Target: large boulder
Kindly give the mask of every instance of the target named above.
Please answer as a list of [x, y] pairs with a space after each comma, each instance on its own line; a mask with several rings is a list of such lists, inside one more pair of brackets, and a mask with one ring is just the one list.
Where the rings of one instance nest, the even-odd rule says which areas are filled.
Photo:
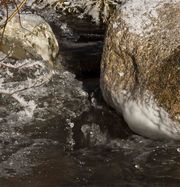
[[0, 50], [4, 52], [5, 53], [10, 53], [13, 58], [20, 59], [30, 58], [35, 59], [42, 59], [46, 61], [50, 64], [52, 64], [56, 57], [59, 49], [57, 40], [51, 28], [47, 22], [42, 18], [39, 16], [31, 14], [21, 14], [20, 17], [17, 15], [10, 20], [6, 25], [4, 33], [3, 34], [3, 29], [0, 30], [0, 35], [4, 34], [3, 35], [3, 39], [1, 43], [0, 44]]
[[180, 139], [180, 36], [180, 0], [153, 0], [149, 1], [145, 0], [130, 0], [115, 12], [110, 21], [107, 33], [102, 61], [101, 72], [101, 87], [105, 100], [113, 107], [123, 115], [130, 128], [137, 133], [152, 138], [165, 138]]

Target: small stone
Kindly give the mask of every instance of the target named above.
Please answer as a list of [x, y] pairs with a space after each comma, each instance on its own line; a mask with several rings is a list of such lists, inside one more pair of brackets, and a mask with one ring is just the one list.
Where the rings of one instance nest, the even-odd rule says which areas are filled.
[[137, 163], [134, 167], [137, 169], [140, 169], [140, 167]]
[[177, 148], [177, 152], [179, 152], [180, 154], [180, 148]]

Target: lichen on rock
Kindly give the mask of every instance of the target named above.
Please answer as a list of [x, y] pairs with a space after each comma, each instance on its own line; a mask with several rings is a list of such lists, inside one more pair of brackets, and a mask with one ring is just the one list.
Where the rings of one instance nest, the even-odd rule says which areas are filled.
[[101, 85], [102, 91], [107, 102], [121, 112], [132, 129], [138, 133], [148, 137], [159, 138], [166, 137], [176, 139], [180, 139], [180, 119], [179, 117], [180, 111], [180, 50], [179, 46], [180, 42], [180, 23], [179, 19], [180, 15], [180, 0], [175, 0], [171, 1], [167, 0], [166, 1], [156, 0], [151, 1], [129, 0], [112, 16], [107, 33], [101, 69]]

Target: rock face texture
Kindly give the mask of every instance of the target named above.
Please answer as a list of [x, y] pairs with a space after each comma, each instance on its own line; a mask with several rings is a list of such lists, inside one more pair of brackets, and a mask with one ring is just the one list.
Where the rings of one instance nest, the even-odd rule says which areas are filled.
[[153, 138], [167, 138], [180, 139], [180, 36], [180, 0], [154, 0], [150, 1], [142, 0], [129, 0], [118, 10], [115, 13], [111, 18], [107, 33], [102, 61], [101, 72], [101, 87], [105, 100], [118, 111], [122, 113], [130, 128], [139, 134]]
[[111, 13], [115, 7], [127, 1], [125, 0], [40, 0], [42, 1], [36, 0], [32, 0], [28, 1], [27, 6], [31, 7], [31, 9], [36, 10], [48, 9], [47, 8], [53, 9], [57, 12], [62, 15], [62, 14], [67, 15], [67, 16], [72, 15], [77, 18], [84, 19], [88, 18], [88, 20], [96, 23], [97, 25], [103, 22], [106, 22], [110, 16]]
[[[57, 55], [59, 50], [58, 43], [54, 34], [51, 28], [47, 22], [39, 16], [30, 14], [21, 14], [20, 18], [20, 20], [18, 16], [15, 16], [12, 20], [7, 23], [3, 37], [3, 40], [0, 46], [0, 50], [1, 50], [5, 53], [11, 52], [11, 56], [14, 58], [21, 59], [29, 58], [36, 59], [42, 59], [51, 63], [53, 62]], [[1, 35], [2, 33], [2, 28], [0, 31]]]

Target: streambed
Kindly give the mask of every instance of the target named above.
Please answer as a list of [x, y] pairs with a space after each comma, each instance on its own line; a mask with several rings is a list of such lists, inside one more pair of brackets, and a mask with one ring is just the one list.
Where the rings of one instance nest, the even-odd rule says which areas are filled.
[[[178, 142], [160, 142], [144, 138], [133, 133], [129, 130], [121, 117], [103, 101], [99, 86], [99, 73], [98, 68], [102, 51], [104, 31], [97, 28], [87, 33], [88, 28], [81, 30], [74, 28], [75, 32], [65, 24], [57, 25], [54, 24], [53, 28], [56, 34], [59, 32], [58, 27], [65, 28], [58, 39], [61, 44], [60, 49], [63, 55], [63, 63], [68, 66], [55, 72], [51, 81], [41, 87], [33, 88], [29, 90], [24, 90], [21, 94], [27, 101], [33, 101], [36, 106], [30, 105], [33, 113], [33, 117], [24, 113], [24, 108], [15, 100], [9, 96], [1, 96], [0, 101], [0, 187], [59, 187], [63, 186], [68, 187], [74, 187], [87, 186], [91, 187], [128, 186], [179, 186], [180, 174], [179, 166], [180, 164], [180, 146]], [[9, 77], [7, 82], [13, 82], [24, 81], [17, 77], [14, 81], [14, 77]], [[20, 76], [28, 73], [26, 72], [20, 72]], [[77, 62], [77, 66], [70, 65]], [[47, 73], [46, 68], [41, 71]], [[59, 64], [62, 59], [59, 56]], [[82, 69], [85, 65], [88, 68]], [[93, 61], [95, 65], [91, 65]], [[90, 69], [89, 73], [86, 69]], [[84, 56], [82, 59], [82, 52]]]

